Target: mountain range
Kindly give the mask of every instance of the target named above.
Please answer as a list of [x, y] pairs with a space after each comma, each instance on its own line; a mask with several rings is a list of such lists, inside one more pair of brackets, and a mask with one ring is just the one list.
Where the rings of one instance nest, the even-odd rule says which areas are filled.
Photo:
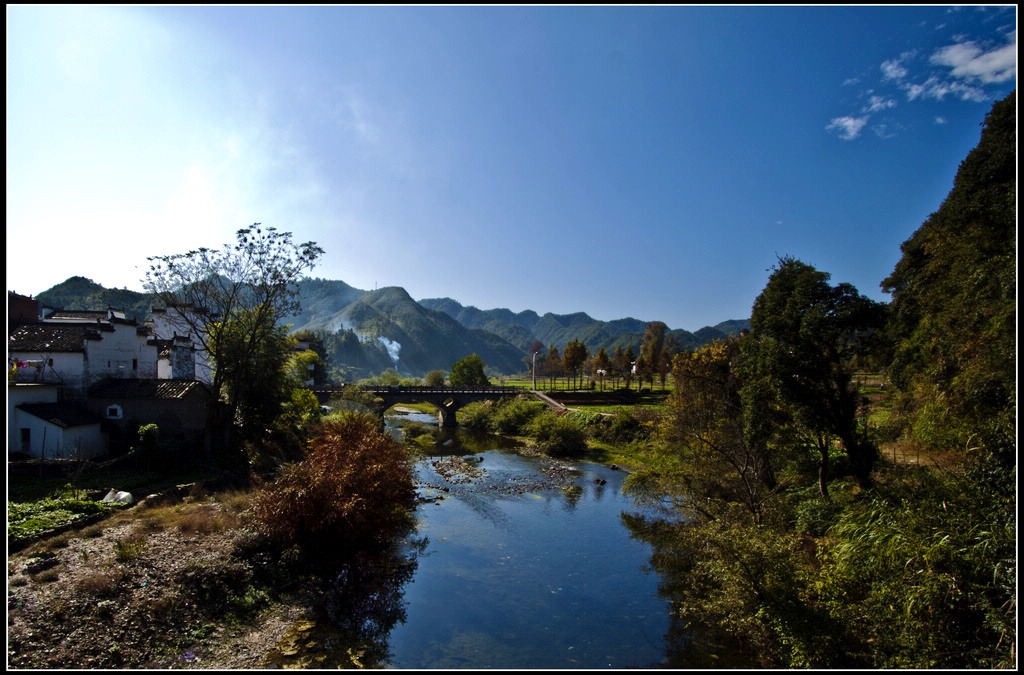
[[[432, 370], [449, 371], [455, 362], [474, 352], [496, 373], [513, 374], [526, 371], [529, 348], [534, 341], [563, 350], [569, 341], [580, 339], [592, 354], [604, 347], [610, 355], [618, 344], [638, 352], [647, 323], [633, 317], [603, 322], [584, 313], [540, 315], [531, 310], [515, 313], [507, 309], [482, 310], [447, 298], [414, 300], [403, 287], [388, 287], [366, 292], [339, 280], [304, 278], [299, 284], [301, 313], [285, 320], [296, 331], [311, 331], [323, 338], [329, 361], [336, 366], [346, 365], [345, 374], [351, 377], [373, 376], [392, 366], [402, 375], [420, 377]], [[46, 306], [70, 310], [98, 310], [115, 307], [140, 320], [148, 319], [153, 303], [152, 295], [123, 289], [107, 289], [84, 277], [73, 277], [37, 295], [40, 302]], [[678, 349], [694, 349], [714, 339], [724, 338], [749, 327], [749, 319], [730, 320], [692, 332], [677, 328], [666, 331]]]

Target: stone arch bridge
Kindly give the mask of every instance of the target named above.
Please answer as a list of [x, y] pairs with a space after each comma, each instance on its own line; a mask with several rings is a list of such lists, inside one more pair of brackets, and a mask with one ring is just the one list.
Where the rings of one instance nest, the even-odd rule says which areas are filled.
[[310, 388], [322, 404], [326, 403], [331, 397], [344, 391], [344, 387], [356, 387], [383, 400], [382, 412], [399, 403], [425, 402], [434, 405], [438, 410], [439, 427], [452, 427], [457, 426], [455, 411], [474, 401], [493, 400], [506, 396], [514, 396], [522, 391], [516, 387], [488, 386], [447, 386], [437, 387], [413, 386], [358, 387], [358, 385], [343, 385], [341, 386], [315, 386]]

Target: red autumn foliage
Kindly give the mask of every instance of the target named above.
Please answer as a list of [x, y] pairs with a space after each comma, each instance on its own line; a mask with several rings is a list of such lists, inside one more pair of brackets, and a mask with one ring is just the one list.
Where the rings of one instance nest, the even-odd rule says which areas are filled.
[[283, 545], [298, 545], [308, 550], [328, 550], [385, 540], [407, 521], [414, 497], [412, 470], [405, 451], [399, 442], [380, 428], [379, 422], [367, 416], [352, 415], [324, 422], [311, 442], [307, 459], [284, 467], [276, 480], [259, 493], [254, 503], [253, 512], [261, 530]]

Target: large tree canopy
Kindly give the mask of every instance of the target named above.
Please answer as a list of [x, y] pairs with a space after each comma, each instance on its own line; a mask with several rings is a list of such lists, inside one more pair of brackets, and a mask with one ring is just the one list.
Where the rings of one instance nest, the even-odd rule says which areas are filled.
[[485, 386], [490, 383], [484, 371], [485, 365], [481, 358], [477, 354], [472, 354], [460, 360], [453, 365], [449, 379], [453, 386]]
[[[866, 483], [873, 461], [873, 450], [857, 438], [856, 421], [859, 402], [848, 363], [862, 346], [864, 336], [883, 325], [885, 307], [861, 295], [852, 285], [845, 283], [832, 286], [828, 283], [830, 275], [791, 257], [783, 257], [774, 269], [765, 288], [755, 301], [752, 312], [750, 337], [742, 342], [747, 370], [745, 393], [746, 402], [764, 401], [765, 388], [770, 386], [775, 403], [788, 411], [799, 428], [813, 438], [821, 456], [821, 488], [825, 496], [829, 447], [834, 436], [840, 440], [858, 477]], [[768, 416], [762, 405], [749, 407], [749, 416]], [[757, 427], [756, 420], [749, 420], [748, 429]], [[748, 439], [755, 446], [765, 440]]]
[[286, 338], [278, 326], [284, 318], [300, 313], [296, 281], [315, 264], [324, 251], [313, 242], [294, 244], [290, 233], [278, 232], [274, 227], [264, 228], [257, 224], [238, 230], [236, 243], [217, 250], [202, 248], [185, 253], [149, 257], [150, 267], [143, 286], [168, 308], [167, 316], [175, 331], [190, 334], [210, 361], [213, 368], [212, 386], [216, 397], [228, 405], [222, 420], [226, 436], [239, 408], [252, 409], [260, 407], [260, 403], [247, 398], [253, 378], [277, 379], [278, 372], [260, 371], [263, 365], [277, 369], [284, 363], [280, 341]]

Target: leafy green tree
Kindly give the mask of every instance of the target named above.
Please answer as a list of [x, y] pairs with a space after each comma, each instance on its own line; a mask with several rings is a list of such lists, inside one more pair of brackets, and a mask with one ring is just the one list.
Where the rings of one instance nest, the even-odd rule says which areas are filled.
[[219, 357], [215, 365], [214, 376], [223, 382], [222, 395], [233, 415], [234, 424], [243, 437], [263, 435], [263, 431], [282, 411], [282, 406], [291, 399], [292, 390], [297, 384], [292, 360], [294, 341], [288, 337], [286, 326], [276, 327], [270, 323], [269, 318], [250, 311], [235, 311], [228, 320], [213, 324], [211, 333], [215, 336], [209, 343]]
[[629, 366], [629, 362], [627, 361], [623, 350], [621, 344], [617, 344], [613, 353], [612, 362], [612, 371], [615, 377], [615, 387], [618, 388], [618, 381], [619, 377], [624, 375]]
[[686, 508], [694, 505], [707, 510], [715, 500], [726, 499], [742, 502], [754, 522], [759, 521], [766, 503], [773, 495], [778, 486], [771, 454], [765, 446], [749, 444], [744, 434], [743, 404], [740, 395], [741, 384], [734, 365], [740, 360], [740, 340], [733, 338], [724, 341], [715, 340], [693, 353], [677, 355], [674, 361], [673, 375], [675, 386], [671, 400], [671, 414], [668, 425], [669, 436], [684, 462], [679, 484], [685, 489], [683, 503]]
[[574, 339], [567, 344], [563, 354], [563, 364], [566, 371], [573, 379], [573, 388], [577, 388], [576, 379], [580, 371], [588, 356], [588, 351], [584, 343], [578, 339]]
[[553, 343], [549, 345], [547, 353], [544, 360], [544, 373], [549, 377], [549, 383], [554, 381], [564, 370], [563, 362], [557, 347]]
[[888, 374], [900, 393], [914, 437], [950, 448], [983, 447], [999, 456], [1004, 469], [1016, 462], [1016, 248], [1017, 226], [1016, 91], [995, 104], [987, 115], [979, 143], [960, 164], [952, 189], [942, 204], [901, 247], [902, 256], [891, 275], [880, 284], [892, 297], [889, 336], [896, 349]]
[[323, 250], [313, 242], [294, 244], [290, 233], [278, 232], [274, 227], [264, 228], [258, 223], [237, 231], [235, 244], [216, 249], [200, 248], [186, 253], [148, 257], [150, 267], [144, 279], [144, 288], [169, 310], [168, 317], [176, 322], [175, 328], [178, 332], [190, 334], [213, 364], [212, 388], [217, 401], [226, 397], [226, 409], [211, 416], [211, 423], [221, 429], [225, 445], [230, 445], [231, 429], [250, 369], [236, 365], [270, 355], [279, 339], [276, 328], [286, 317], [298, 315], [301, 309], [296, 285], [303, 273], [315, 266]]
[[[767, 285], [755, 301], [752, 312], [750, 337], [742, 342], [745, 365], [749, 369], [744, 387], [748, 401], [761, 401], [767, 384], [776, 405], [781, 406], [815, 447], [819, 456], [819, 483], [823, 497], [828, 498], [829, 455], [835, 437], [839, 440], [848, 458], [853, 472], [863, 484], [867, 484], [877, 451], [859, 432], [857, 422], [860, 401], [848, 363], [861, 345], [861, 337], [881, 326], [884, 320], [884, 307], [858, 293], [852, 285], [844, 283], [832, 287], [828, 282], [830, 275], [791, 257], [783, 257], [773, 269]], [[770, 417], [773, 411], [755, 406], [748, 414]], [[763, 439], [748, 438], [750, 444], [762, 443]]]
[[298, 342], [308, 344], [309, 352], [316, 356], [316, 359], [309, 358], [301, 365], [313, 367], [301, 378], [303, 381], [312, 379], [315, 385], [326, 384], [329, 366], [327, 350], [323, 335], [311, 330], [302, 330], [292, 333], [292, 338]]
[[659, 377], [662, 389], [665, 389], [667, 377], [672, 370], [672, 357], [667, 349], [663, 349], [656, 365], [655, 371]]
[[440, 387], [445, 385], [445, 373], [441, 370], [432, 370], [425, 375], [424, 382], [425, 386], [432, 387]]
[[472, 354], [455, 363], [452, 367], [451, 373], [449, 378], [452, 386], [485, 386], [489, 384], [489, 380], [484, 371], [485, 365], [481, 358], [476, 354]]

